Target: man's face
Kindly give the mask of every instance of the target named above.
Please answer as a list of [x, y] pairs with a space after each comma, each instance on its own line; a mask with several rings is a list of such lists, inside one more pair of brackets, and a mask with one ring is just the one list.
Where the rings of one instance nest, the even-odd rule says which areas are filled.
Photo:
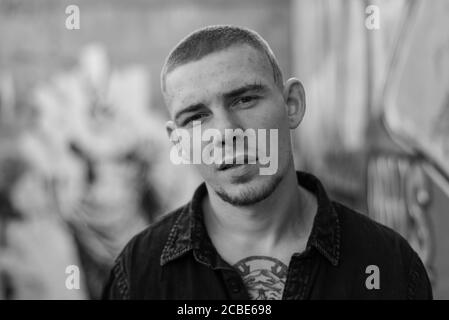
[[[259, 168], [263, 166], [259, 163], [223, 167], [217, 164], [196, 164], [200, 174], [207, 184], [208, 188], [212, 188], [222, 199], [235, 205], [249, 205], [262, 200], [271, 194], [281, 179], [288, 166], [292, 164], [291, 144], [287, 108], [282, 90], [274, 83], [273, 70], [267, 56], [248, 45], [238, 45], [206, 56], [199, 60], [182, 65], [167, 74], [165, 98], [173, 121], [166, 123], [169, 134], [176, 128], [189, 130], [192, 140], [193, 121], [200, 121], [202, 133], [208, 129], [218, 129], [225, 138], [225, 129], [254, 129], [256, 133], [261, 129], [266, 129], [266, 153], [277, 152], [277, 171], [271, 175], [260, 175]], [[270, 145], [269, 129], [276, 129], [279, 134], [274, 144]], [[212, 141], [202, 141], [201, 150]], [[245, 143], [245, 154], [251, 152]], [[194, 142], [190, 141], [189, 145], [193, 148]]]

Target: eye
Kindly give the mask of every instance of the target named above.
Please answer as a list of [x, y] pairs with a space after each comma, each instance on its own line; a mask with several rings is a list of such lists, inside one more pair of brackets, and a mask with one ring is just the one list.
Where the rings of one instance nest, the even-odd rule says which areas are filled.
[[237, 99], [236, 100], [233, 104], [234, 105], [247, 105], [255, 101], [260, 97], [257, 96], [244, 96]]
[[205, 113], [199, 113], [195, 114], [186, 118], [184, 121], [182, 121], [181, 125], [184, 126], [191, 124], [194, 121], [201, 120], [206, 117], [207, 117], [207, 114]]

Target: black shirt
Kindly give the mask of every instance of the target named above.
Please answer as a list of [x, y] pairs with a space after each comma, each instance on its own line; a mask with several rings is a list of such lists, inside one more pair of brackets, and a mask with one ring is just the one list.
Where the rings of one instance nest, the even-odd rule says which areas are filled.
[[[282, 299], [432, 299], [432, 289], [424, 266], [416, 253], [398, 233], [339, 203], [331, 201], [317, 178], [304, 172], [297, 172], [298, 183], [316, 196], [318, 207], [311, 232], [305, 251], [292, 254]], [[207, 191], [204, 182], [195, 192], [191, 201], [184, 206], [168, 214], [131, 239], [116, 261], [103, 294], [104, 299], [250, 299], [239, 272], [221, 258], [211, 242], [204, 224], [201, 202]]]

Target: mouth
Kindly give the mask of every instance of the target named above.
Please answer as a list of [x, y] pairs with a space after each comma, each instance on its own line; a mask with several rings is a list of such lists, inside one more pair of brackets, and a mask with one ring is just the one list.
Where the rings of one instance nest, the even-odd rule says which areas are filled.
[[244, 165], [242, 164], [223, 164], [221, 165], [220, 165], [218, 169], [219, 171], [223, 171], [234, 168]]
[[223, 162], [223, 163], [218, 166], [218, 171], [223, 171], [236, 168], [241, 166], [250, 164], [254, 164], [258, 161], [258, 157], [250, 157], [247, 155], [243, 155], [245, 156], [236, 157], [232, 158], [232, 163], [229, 163], [230, 161], [226, 159]]

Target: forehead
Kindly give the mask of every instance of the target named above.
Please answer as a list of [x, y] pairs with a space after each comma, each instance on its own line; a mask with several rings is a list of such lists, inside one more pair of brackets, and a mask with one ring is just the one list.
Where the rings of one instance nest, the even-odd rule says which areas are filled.
[[272, 67], [268, 59], [264, 53], [248, 45], [239, 45], [207, 55], [199, 60], [187, 63], [176, 68], [167, 74], [166, 79], [166, 91], [165, 95], [170, 111], [191, 103], [206, 102], [202, 100], [208, 100], [244, 85], [258, 82], [266, 85], [270, 87], [275, 86]]

